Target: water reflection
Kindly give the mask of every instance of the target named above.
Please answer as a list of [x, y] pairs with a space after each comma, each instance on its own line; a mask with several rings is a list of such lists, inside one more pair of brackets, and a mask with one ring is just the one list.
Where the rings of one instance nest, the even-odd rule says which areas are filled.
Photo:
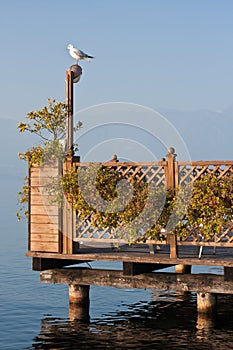
[[74, 309], [70, 309], [69, 317], [66, 319], [56, 319], [49, 316], [43, 318], [41, 322], [41, 330], [39, 334], [33, 341], [32, 346], [24, 349], [61, 349], [65, 350], [72, 349], [163, 349], [188, 349], [192, 350], [213, 349], [233, 349], [233, 318], [231, 317], [233, 310], [232, 302], [233, 296], [219, 296], [218, 301], [218, 314], [216, 318], [208, 318], [198, 315], [196, 311], [196, 298], [195, 294], [189, 293], [166, 293], [158, 291], [152, 291], [152, 300], [149, 302], [140, 302], [132, 304], [121, 304], [120, 311], [107, 314], [99, 318], [93, 319], [89, 322], [81, 322], [75, 318], [80, 315]]

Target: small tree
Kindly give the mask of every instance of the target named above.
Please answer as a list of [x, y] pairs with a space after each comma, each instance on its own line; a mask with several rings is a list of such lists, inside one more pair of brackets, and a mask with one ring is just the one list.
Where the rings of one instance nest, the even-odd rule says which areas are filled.
[[[29, 168], [34, 164], [42, 165], [43, 161], [50, 161], [56, 159], [65, 159], [66, 153], [62, 139], [64, 139], [66, 132], [66, 126], [68, 114], [68, 105], [62, 102], [57, 102], [53, 99], [48, 99], [48, 105], [37, 111], [32, 111], [26, 115], [27, 122], [19, 122], [17, 127], [20, 133], [28, 132], [36, 135], [40, 138], [40, 143], [23, 153], [19, 153], [19, 158], [28, 162]], [[28, 214], [27, 206], [28, 202], [28, 178], [26, 177], [21, 191], [18, 192], [20, 208], [17, 214], [18, 220], [25, 216], [26, 218]], [[74, 129], [75, 132], [81, 127], [82, 123], [78, 122]], [[73, 150], [77, 151], [77, 145], [73, 145]]]

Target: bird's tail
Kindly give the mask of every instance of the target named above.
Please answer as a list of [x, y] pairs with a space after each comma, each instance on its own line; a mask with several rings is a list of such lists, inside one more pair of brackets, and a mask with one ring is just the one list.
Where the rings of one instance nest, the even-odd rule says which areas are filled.
[[85, 59], [83, 60], [89, 61], [94, 58], [96, 57], [88, 55], [82, 59]]

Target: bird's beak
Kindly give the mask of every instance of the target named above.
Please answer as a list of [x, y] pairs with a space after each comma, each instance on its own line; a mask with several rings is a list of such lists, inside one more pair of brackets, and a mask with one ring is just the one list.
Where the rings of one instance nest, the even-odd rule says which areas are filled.
[[68, 50], [68, 47], [65, 49]]

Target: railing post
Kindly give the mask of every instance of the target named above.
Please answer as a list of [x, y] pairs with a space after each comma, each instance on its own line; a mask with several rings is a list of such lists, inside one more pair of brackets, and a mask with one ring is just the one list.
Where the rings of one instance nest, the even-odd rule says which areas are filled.
[[[73, 252], [73, 237], [75, 222], [75, 214], [72, 207], [72, 204], [67, 201], [64, 195], [63, 196], [63, 205], [62, 226], [62, 250], [63, 254], [72, 254]], [[66, 161], [63, 166], [63, 173], [69, 172], [72, 168], [73, 165], [72, 160], [73, 159], [72, 155], [72, 151], [69, 152], [71, 153], [67, 155], [66, 160]]]
[[175, 157], [176, 159], [175, 149], [171, 147], [168, 150], [168, 154], [166, 155], [167, 159], [167, 163], [166, 182], [166, 189], [169, 189], [174, 190], [176, 186], [176, 166]]
[[[167, 167], [165, 175], [166, 179], [165, 185], [167, 190], [170, 190], [175, 192], [177, 175], [175, 157], [176, 159], [175, 149], [171, 146], [168, 150], [168, 154], [166, 155], [167, 159]], [[171, 234], [168, 232], [169, 238], [168, 236], [168, 241], [170, 245], [170, 258], [173, 259], [177, 258], [177, 238], [175, 234]]]

